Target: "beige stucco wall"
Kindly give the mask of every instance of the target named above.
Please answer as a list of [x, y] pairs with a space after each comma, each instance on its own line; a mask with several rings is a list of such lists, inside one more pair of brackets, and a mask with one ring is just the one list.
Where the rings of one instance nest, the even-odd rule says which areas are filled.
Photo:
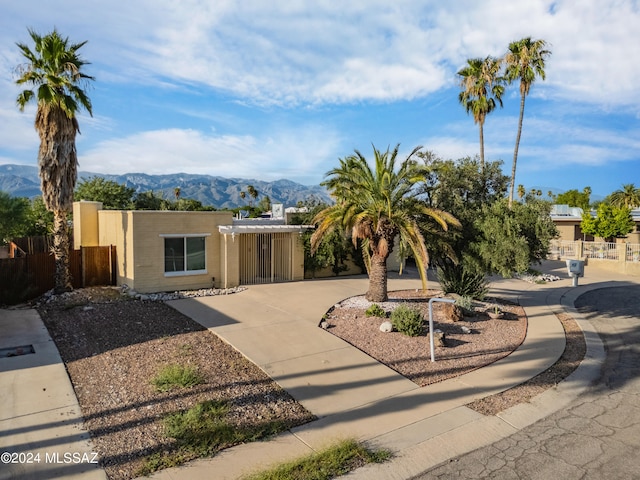
[[579, 230], [580, 221], [573, 222], [555, 222], [559, 235], [559, 240], [571, 241], [578, 240], [582, 240], [582, 235], [580, 235], [580, 228]]
[[96, 246], [100, 245], [99, 240], [98, 213], [102, 207], [102, 203], [89, 201], [73, 202], [73, 230], [74, 240], [73, 245], [74, 249], [78, 249], [82, 246]]
[[[116, 245], [118, 270], [117, 274], [118, 284], [126, 284], [141, 293], [227, 286], [235, 286], [222, 278], [221, 243], [221, 236], [218, 231], [218, 226], [232, 223], [232, 212], [140, 211], [111, 211], [103, 210], [98, 212], [100, 236], [99, 240], [102, 245]], [[205, 237], [206, 263], [206, 273], [169, 276], [164, 273], [164, 235], [180, 235], [199, 234]]]
[[[240, 284], [240, 243], [237, 236], [220, 233], [219, 226], [228, 226], [233, 224], [232, 212], [139, 211], [100, 210], [101, 205], [96, 202], [77, 202], [74, 206], [74, 220], [77, 230], [73, 241], [83, 245], [116, 245], [117, 285], [124, 284], [141, 293], [206, 288], [230, 288]], [[206, 274], [167, 275], [164, 271], [164, 243], [166, 235], [201, 235], [205, 238], [206, 260]], [[298, 232], [288, 232], [290, 242], [283, 253], [291, 256], [291, 280], [302, 280], [304, 276], [304, 249]]]

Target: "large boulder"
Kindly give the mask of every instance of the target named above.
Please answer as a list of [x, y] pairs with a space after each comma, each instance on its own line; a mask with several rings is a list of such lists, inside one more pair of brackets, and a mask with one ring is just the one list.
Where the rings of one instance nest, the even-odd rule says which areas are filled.
[[442, 303], [440, 306], [440, 310], [442, 317], [442, 321], [447, 321], [456, 322], [464, 320], [464, 313], [462, 308], [455, 304], [449, 303]]

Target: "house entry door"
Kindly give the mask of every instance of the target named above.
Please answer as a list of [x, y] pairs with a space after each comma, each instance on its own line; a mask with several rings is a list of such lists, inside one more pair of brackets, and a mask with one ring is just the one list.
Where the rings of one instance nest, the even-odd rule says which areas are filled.
[[240, 284], [245, 285], [291, 281], [293, 277], [293, 255], [292, 236], [286, 233], [247, 233], [239, 235], [240, 243]]

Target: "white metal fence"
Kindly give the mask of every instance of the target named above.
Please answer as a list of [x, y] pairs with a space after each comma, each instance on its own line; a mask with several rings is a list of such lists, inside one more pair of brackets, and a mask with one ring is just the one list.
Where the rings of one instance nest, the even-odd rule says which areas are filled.
[[550, 253], [552, 256], [572, 258], [581, 257], [606, 260], [624, 260], [628, 262], [640, 263], [640, 244], [620, 244], [608, 242], [589, 242], [573, 241], [553, 240], [550, 246]]
[[640, 244], [627, 244], [626, 249], [626, 260], [629, 262], [640, 263]]
[[576, 257], [576, 242], [570, 241], [557, 241], [552, 241], [550, 247], [550, 253], [555, 256], [564, 257]]
[[583, 242], [583, 255], [587, 258], [599, 259], [618, 260], [619, 258], [619, 251], [616, 243], [606, 242]]

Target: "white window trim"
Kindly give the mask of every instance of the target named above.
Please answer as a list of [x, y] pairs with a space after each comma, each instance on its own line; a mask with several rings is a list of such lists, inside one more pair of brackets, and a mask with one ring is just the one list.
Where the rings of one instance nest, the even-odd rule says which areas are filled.
[[[208, 269], [206, 268], [202, 270], [186, 270], [174, 272], [168, 272], [164, 271], [164, 277], [180, 277], [185, 276], [204, 275], [208, 274]], [[196, 238], [207, 237], [211, 236], [211, 233], [205, 233], [199, 234], [159, 234], [159, 238]], [[205, 267], [207, 266], [206, 257], [207, 250], [206, 241], [205, 243]], [[164, 264], [164, 252], [163, 254], [163, 266]]]

